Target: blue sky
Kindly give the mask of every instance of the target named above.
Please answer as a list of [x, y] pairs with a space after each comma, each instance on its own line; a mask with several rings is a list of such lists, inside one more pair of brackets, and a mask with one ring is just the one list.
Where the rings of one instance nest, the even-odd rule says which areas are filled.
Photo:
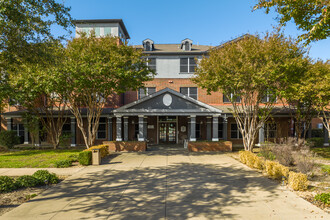
[[[152, 39], [156, 43], [178, 43], [185, 38], [189, 38], [193, 40], [194, 44], [211, 45], [218, 45], [222, 42], [232, 39], [246, 33], [254, 34], [268, 31], [272, 31], [273, 27], [277, 25], [276, 17], [276, 13], [265, 14], [264, 10], [260, 10], [252, 12], [252, 8], [258, 0], [124, 0], [64, 0], [64, 4], [71, 7], [71, 14], [74, 19], [123, 19], [127, 29], [131, 37], [129, 44], [141, 44], [142, 40], [148, 38]], [[310, 44], [310, 56], [325, 60], [329, 59], [330, 43], [330, 39], [326, 39], [315, 43]], [[295, 37], [300, 33], [294, 24], [291, 23], [286, 26], [284, 33], [291, 36]], [[55, 34], [61, 33], [61, 30], [55, 29]]]

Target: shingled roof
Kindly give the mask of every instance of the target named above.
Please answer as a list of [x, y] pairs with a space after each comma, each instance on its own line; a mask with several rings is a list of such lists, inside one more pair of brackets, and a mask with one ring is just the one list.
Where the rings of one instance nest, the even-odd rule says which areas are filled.
[[[191, 51], [186, 51], [181, 49], [181, 44], [154, 44], [154, 50], [152, 51], [146, 51], [146, 52], [151, 54], [154, 53], [196, 53], [206, 52], [210, 49], [214, 47], [207, 45], [192, 45], [192, 47]], [[143, 49], [143, 45], [135, 45], [132, 47], [139, 49]]]

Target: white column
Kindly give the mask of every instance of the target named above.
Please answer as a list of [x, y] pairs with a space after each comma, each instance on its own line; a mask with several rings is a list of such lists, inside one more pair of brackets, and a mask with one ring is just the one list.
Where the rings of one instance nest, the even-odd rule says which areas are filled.
[[116, 141], [122, 141], [122, 120], [121, 115], [117, 115], [116, 118]]
[[219, 141], [218, 133], [219, 125], [218, 126], [219, 120], [219, 115], [213, 115], [213, 130], [212, 141]]
[[226, 115], [223, 117], [223, 140], [226, 141], [227, 141], [228, 138], [227, 137], [228, 123], [228, 121]]
[[264, 143], [264, 123], [261, 128], [259, 130], [259, 146]]
[[128, 117], [124, 117], [124, 141], [128, 141]]
[[191, 124], [190, 122], [190, 141], [196, 141], [196, 115], [191, 115], [190, 120]]
[[110, 117], [112, 116], [108, 117], [108, 141], [112, 141], [113, 140], [112, 133], [112, 124], [113, 126], [112, 121], [112, 117]]
[[75, 147], [76, 145], [76, 121], [75, 117], [71, 117], [70, 120], [71, 118], [71, 147]]
[[139, 118], [138, 122], [139, 120], [139, 130], [138, 141], [145, 141], [144, 130], [144, 117], [143, 115], [139, 115], [138, 118]]

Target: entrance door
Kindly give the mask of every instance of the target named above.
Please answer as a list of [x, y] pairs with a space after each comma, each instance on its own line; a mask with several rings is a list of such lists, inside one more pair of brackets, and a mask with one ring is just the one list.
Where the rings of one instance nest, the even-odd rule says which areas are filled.
[[159, 125], [159, 143], [166, 144], [175, 144], [176, 142], [176, 122], [160, 122]]

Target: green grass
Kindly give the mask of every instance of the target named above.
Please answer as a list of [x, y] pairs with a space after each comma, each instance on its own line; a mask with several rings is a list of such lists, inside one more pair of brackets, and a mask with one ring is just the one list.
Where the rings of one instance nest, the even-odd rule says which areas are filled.
[[311, 151], [315, 152], [316, 154], [317, 152], [317, 155], [324, 158], [325, 159], [330, 160], [330, 147], [322, 147], [320, 148], [311, 148]]
[[0, 168], [44, 168], [55, 167], [55, 162], [61, 160], [68, 159], [70, 155], [74, 154], [78, 154], [81, 150], [75, 149], [69, 150], [25, 150], [21, 151], [11, 152], [0, 153]]

